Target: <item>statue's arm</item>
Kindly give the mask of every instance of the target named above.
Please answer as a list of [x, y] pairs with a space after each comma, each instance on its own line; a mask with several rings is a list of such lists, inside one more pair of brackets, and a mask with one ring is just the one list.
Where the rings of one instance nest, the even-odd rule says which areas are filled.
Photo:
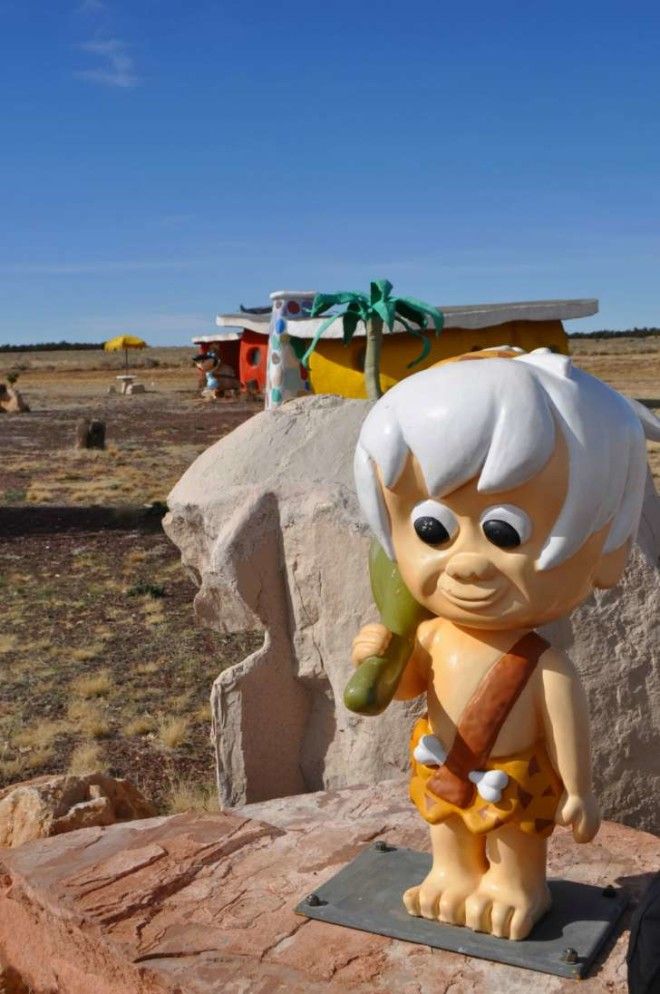
[[431, 665], [431, 658], [427, 647], [429, 634], [424, 623], [418, 628], [413, 650], [394, 697], [397, 700], [410, 700], [426, 692], [428, 687]]
[[543, 723], [549, 756], [564, 785], [564, 793], [558, 805], [556, 820], [559, 824], [572, 826], [574, 838], [579, 842], [588, 842], [595, 836], [600, 824], [599, 810], [592, 788], [591, 751], [588, 707], [584, 690], [578, 675], [568, 656], [551, 646], [541, 658], [541, 706]]

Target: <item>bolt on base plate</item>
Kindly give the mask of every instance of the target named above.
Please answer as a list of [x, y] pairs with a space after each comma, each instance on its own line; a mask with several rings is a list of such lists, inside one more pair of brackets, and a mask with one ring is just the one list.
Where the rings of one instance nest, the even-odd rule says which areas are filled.
[[296, 908], [296, 913], [314, 919], [403, 940], [555, 975], [577, 979], [585, 977], [602, 949], [617, 930], [617, 924], [627, 904], [625, 894], [609, 884], [605, 888], [563, 880], [548, 881], [553, 903], [551, 909], [536, 925], [526, 940], [520, 942], [501, 939], [462, 928], [411, 916], [405, 911], [401, 896], [408, 887], [421, 883], [431, 867], [430, 855], [378, 842], [362, 852], [336, 875], [305, 898]]

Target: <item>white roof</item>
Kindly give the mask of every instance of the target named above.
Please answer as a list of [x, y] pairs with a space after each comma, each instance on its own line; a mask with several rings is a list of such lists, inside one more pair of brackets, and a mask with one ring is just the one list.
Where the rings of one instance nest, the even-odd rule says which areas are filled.
[[281, 290], [275, 291], [269, 295], [271, 300], [286, 298], [287, 299], [291, 298], [300, 299], [313, 299], [316, 295], [318, 291], [302, 291]]
[[242, 336], [242, 329], [229, 329], [224, 331], [219, 331], [211, 335], [197, 336], [193, 337], [191, 340], [193, 344], [197, 344], [212, 343], [224, 341], [239, 340]]
[[[474, 330], [515, 321], [533, 321], [566, 320], [590, 316], [598, 312], [598, 300], [591, 298], [579, 299], [538, 301], [450, 306], [438, 306], [444, 315], [446, 328], [457, 328]], [[267, 334], [270, 320], [270, 314], [240, 314], [221, 314], [216, 317], [216, 325], [220, 327], [247, 328], [258, 333]], [[287, 330], [293, 337], [312, 339], [325, 317], [289, 320]], [[324, 332], [324, 338], [341, 338], [343, 333], [342, 323], [339, 319]], [[402, 324], [395, 323], [394, 334], [406, 331]], [[356, 330], [356, 336], [365, 335], [364, 326], [360, 323]], [[385, 329], [385, 334], [391, 333]]]

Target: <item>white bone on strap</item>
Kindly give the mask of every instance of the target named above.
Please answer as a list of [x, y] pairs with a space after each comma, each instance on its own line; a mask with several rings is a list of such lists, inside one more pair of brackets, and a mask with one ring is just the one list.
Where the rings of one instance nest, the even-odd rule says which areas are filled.
[[[476, 787], [479, 794], [484, 800], [494, 803], [501, 801], [502, 792], [508, 784], [509, 778], [506, 772], [499, 770], [480, 771], [476, 770], [469, 773], [469, 779]], [[420, 738], [413, 754], [416, 761], [426, 766], [442, 766], [447, 759], [447, 752], [437, 738], [432, 735], [425, 735]]]

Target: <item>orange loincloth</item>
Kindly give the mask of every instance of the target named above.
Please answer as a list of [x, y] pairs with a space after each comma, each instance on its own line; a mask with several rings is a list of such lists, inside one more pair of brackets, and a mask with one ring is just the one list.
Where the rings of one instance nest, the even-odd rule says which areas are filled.
[[510, 756], [491, 759], [484, 766], [484, 770], [501, 770], [509, 776], [509, 782], [502, 792], [501, 800], [495, 803], [487, 801], [476, 792], [474, 798], [466, 808], [461, 808], [437, 796], [426, 788], [427, 781], [437, 773], [438, 766], [425, 766], [414, 759], [413, 752], [422, 736], [434, 734], [428, 719], [425, 715], [417, 721], [414, 727], [410, 744], [412, 775], [410, 783], [410, 797], [424, 819], [431, 824], [436, 824], [455, 814], [462, 818], [467, 828], [476, 834], [488, 832], [505, 824], [515, 824], [521, 831], [543, 837], [551, 835], [555, 825], [555, 814], [563, 789], [562, 781], [552, 766], [544, 745], [540, 741], [526, 751]]

